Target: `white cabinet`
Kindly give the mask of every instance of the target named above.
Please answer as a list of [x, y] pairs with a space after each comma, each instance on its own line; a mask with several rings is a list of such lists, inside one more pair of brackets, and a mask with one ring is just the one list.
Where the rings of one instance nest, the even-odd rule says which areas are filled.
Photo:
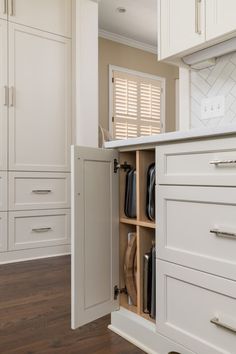
[[119, 284], [119, 222], [118, 217], [119, 213], [118, 206], [118, 174], [114, 174], [114, 159], [117, 158], [118, 153], [113, 151], [99, 149], [74, 147], [72, 154], [72, 268], [72, 328], [76, 328], [94, 320], [107, 314], [118, 308], [118, 300], [114, 298], [114, 287]]
[[7, 217], [7, 213], [5, 212], [0, 212], [0, 252], [5, 252], [7, 250], [8, 236], [7, 223], [8, 225]]
[[229, 278], [234, 280], [236, 273], [236, 221], [235, 217], [236, 207], [236, 188], [201, 187], [195, 186], [174, 186], [158, 186], [157, 199], [157, 223], [159, 226], [157, 230], [158, 246], [157, 254], [160, 259], [193, 268], [220, 276]]
[[9, 172], [9, 210], [20, 210], [43, 209], [70, 208], [70, 173], [52, 173], [20, 172]]
[[0, 172], [0, 211], [7, 211], [8, 209], [8, 199], [7, 194], [8, 188], [7, 173], [5, 170], [4, 172]]
[[204, 42], [205, 38], [205, 0], [159, 0], [158, 3], [159, 20], [158, 22], [159, 28], [158, 32], [159, 36], [158, 44], [159, 50], [159, 59], [163, 59], [184, 51], [188, 49]]
[[230, 32], [234, 32], [236, 28], [236, 22], [235, 18], [236, 8], [236, 0], [206, 0], [206, 40], [210, 40], [216, 37], [224, 35]]
[[6, 8], [3, 7], [7, 5], [8, 15], [8, 20], [12, 22], [49, 32], [63, 36], [67, 37], [71, 37], [72, 25], [72, 16], [71, 12], [72, 8], [72, 0], [1, 0], [3, 9], [2, 13], [6, 12]]
[[42, 171], [69, 171], [69, 154], [71, 134], [70, 124], [71, 120], [71, 41], [68, 39], [12, 23], [9, 26], [9, 85], [10, 89], [9, 98], [10, 103], [9, 114], [9, 170]]
[[8, 68], [7, 61], [7, 50], [8, 46], [7, 37], [7, 21], [0, 20], [0, 170], [7, 170], [7, 133], [8, 103], [8, 77], [7, 66]]
[[172, 263], [157, 261], [157, 281], [159, 285], [157, 288], [157, 314], [158, 318], [157, 325], [157, 330], [162, 334], [174, 340], [183, 345], [187, 348], [192, 349], [198, 354], [232, 354], [235, 352], [236, 340], [235, 334], [236, 330], [236, 282], [214, 276], [178, 266]]
[[49, 247], [58, 245], [69, 244], [70, 240], [70, 212], [66, 209], [60, 209], [62, 210], [25, 211], [9, 212], [9, 250], [21, 250], [40, 247]]
[[175, 143], [158, 147], [156, 151], [157, 161], [159, 167], [158, 172], [158, 184], [179, 185], [225, 186], [236, 187], [236, 166], [235, 162], [236, 152], [236, 137], [229, 137], [226, 139], [213, 139], [202, 141], [190, 141], [181, 143]]

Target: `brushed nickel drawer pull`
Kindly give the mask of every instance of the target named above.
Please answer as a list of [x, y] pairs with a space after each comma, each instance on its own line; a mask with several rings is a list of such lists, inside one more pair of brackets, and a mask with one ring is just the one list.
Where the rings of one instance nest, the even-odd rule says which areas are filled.
[[53, 229], [50, 227], [46, 227], [44, 228], [38, 228], [32, 229], [33, 232], [38, 233], [42, 233], [51, 231]]
[[202, 31], [201, 30], [201, 0], [195, 0], [195, 33], [201, 35]]
[[49, 194], [53, 191], [51, 190], [33, 190], [32, 193], [37, 194]]
[[213, 324], [215, 324], [215, 325], [227, 330], [232, 331], [230, 332], [236, 333], [236, 328], [233, 327], [224, 323], [220, 322], [219, 318], [216, 317], [212, 319], [209, 321]]
[[4, 106], [7, 106], [8, 108], [9, 104], [9, 89], [6, 85], [4, 88]]
[[213, 160], [209, 162], [211, 163], [209, 164], [216, 165], [231, 164], [236, 164], [236, 160]]
[[4, 9], [3, 13], [6, 14], [8, 13], [8, 0], [4, 0]]
[[228, 232], [215, 229], [211, 229], [210, 232], [211, 233], [215, 234], [216, 236], [221, 237], [236, 238], [236, 233], [232, 232]]

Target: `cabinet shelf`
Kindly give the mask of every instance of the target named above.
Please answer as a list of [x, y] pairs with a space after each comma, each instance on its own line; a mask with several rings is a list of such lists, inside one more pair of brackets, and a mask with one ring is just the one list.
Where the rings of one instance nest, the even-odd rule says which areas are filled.
[[140, 226], [154, 229], [156, 228], [156, 224], [150, 221], [151, 222], [145, 221], [141, 221], [136, 219], [122, 218], [124, 217], [120, 218], [120, 223], [131, 225]]

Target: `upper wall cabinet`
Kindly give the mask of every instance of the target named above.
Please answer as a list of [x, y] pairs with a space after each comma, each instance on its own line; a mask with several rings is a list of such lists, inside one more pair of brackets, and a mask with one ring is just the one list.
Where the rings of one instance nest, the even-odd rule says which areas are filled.
[[71, 40], [66, 38], [20, 25], [10, 23], [9, 28], [9, 142], [9, 169], [23, 171], [70, 171], [71, 120]]
[[230, 32], [235, 31], [236, 27], [236, 0], [206, 0], [206, 19], [207, 17], [206, 26], [206, 39], [209, 40], [213, 39], [216, 37], [224, 35]]
[[0, 20], [0, 170], [7, 170], [7, 132], [8, 102], [8, 88], [7, 90], [8, 83], [7, 60], [7, 49], [8, 45], [7, 40], [7, 21]]
[[158, 0], [159, 26], [159, 36], [158, 40], [159, 44], [159, 59], [163, 59], [184, 51], [192, 47], [202, 43], [205, 39], [205, 0]]
[[0, 0], [2, 9], [2, 11], [0, 7], [0, 13], [8, 13], [8, 20], [12, 22], [38, 29], [52, 33], [67, 37], [71, 37], [71, 6], [72, 0]]

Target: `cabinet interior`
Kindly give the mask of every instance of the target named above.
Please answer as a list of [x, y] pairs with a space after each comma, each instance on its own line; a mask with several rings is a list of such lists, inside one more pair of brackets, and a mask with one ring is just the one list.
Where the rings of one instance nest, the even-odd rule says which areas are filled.
[[124, 210], [125, 200], [125, 194], [126, 176], [127, 172], [122, 169], [120, 171], [120, 287], [122, 290], [125, 286], [124, 273], [124, 267], [125, 255], [128, 244], [128, 233], [136, 233], [136, 255], [137, 261], [135, 262], [136, 268], [137, 305], [130, 304], [130, 302], [127, 294], [125, 293], [120, 294], [120, 305], [125, 308], [151, 321], [155, 321], [148, 316], [150, 315], [143, 312], [143, 283], [144, 257], [145, 253], [150, 252], [152, 246], [155, 241], [155, 230], [156, 226], [155, 222], [150, 221], [146, 215], [147, 174], [149, 166], [155, 162], [155, 152], [155, 149], [145, 150], [120, 152], [119, 159], [120, 164], [126, 163], [136, 169], [136, 192], [137, 218], [128, 218], [125, 214]]

